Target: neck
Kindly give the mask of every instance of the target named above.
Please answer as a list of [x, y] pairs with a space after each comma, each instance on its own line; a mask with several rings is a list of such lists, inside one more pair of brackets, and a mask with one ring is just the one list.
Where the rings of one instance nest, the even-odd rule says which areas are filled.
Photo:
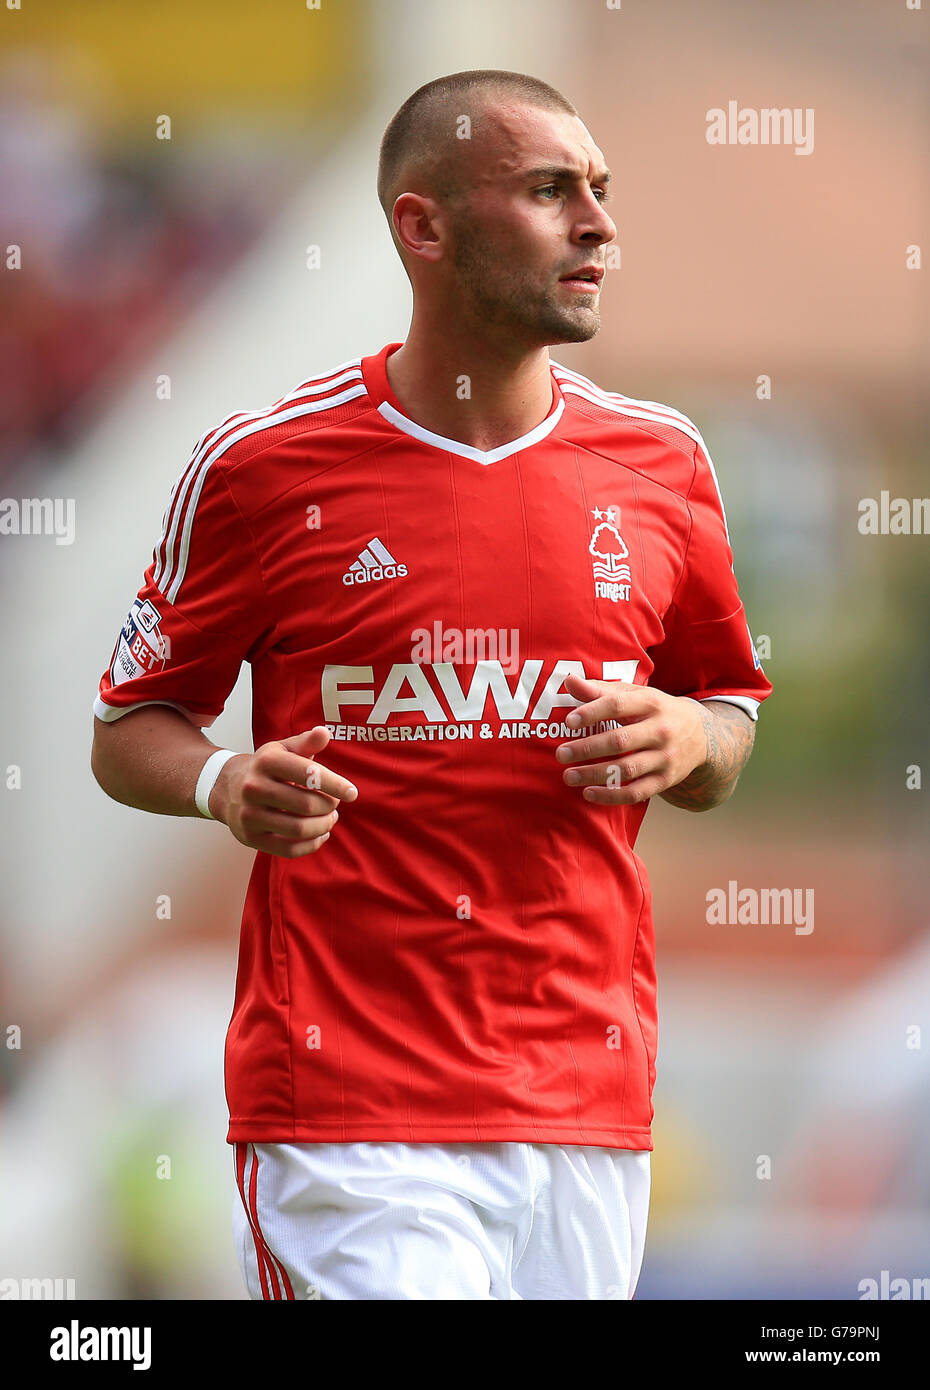
[[406, 415], [427, 430], [486, 452], [522, 437], [542, 422], [551, 410], [553, 397], [547, 346], [530, 349], [515, 347], [513, 341], [486, 335], [480, 340], [446, 323], [433, 330], [415, 316], [405, 343], [387, 358], [386, 368], [390, 386]]

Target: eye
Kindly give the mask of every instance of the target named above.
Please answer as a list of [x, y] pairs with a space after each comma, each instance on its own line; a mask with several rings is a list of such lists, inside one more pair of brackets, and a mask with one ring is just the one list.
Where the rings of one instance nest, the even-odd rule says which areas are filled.
[[602, 204], [609, 201], [609, 193], [606, 189], [600, 188], [595, 188], [593, 191], [596, 197], [597, 196]]
[[549, 184], [551, 185], [544, 186], [536, 190], [538, 193], [557, 192], [557, 184]]

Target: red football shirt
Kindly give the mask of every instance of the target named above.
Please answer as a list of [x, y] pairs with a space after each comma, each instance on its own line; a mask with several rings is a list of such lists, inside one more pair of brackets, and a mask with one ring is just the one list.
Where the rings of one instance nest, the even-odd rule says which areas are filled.
[[693, 423], [672, 408], [611, 393], [552, 362], [553, 403], [545, 420], [523, 437], [486, 453], [427, 431], [406, 416], [390, 390], [384, 363], [399, 343], [307, 381], [266, 410], [233, 415], [203, 437], [172, 491], [161, 536], [100, 685], [94, 712], [107, 721], [145, 703], [168, 703], [205, 728], [220, 714], [244, 659], [252, 665], [254, 746], [326, 723], [334, 736], [319, 759], [360, 788], [322, 852], [292, 861], [257, 853], [242, 916], [236, 997], [225, 1049], [230, 1141], [530, 1141], [650, 1149], [656, 1042], [656, 992], [650, 886], [634, 845], [646, 808], [593, 806], [564, 782], [554, 749], [580, 734], [563, 723], [575, 701], [562, 687], [566, 673], [655, 684], [671, 694], [731, 699], [753, 716], [772, 688], [757, 660], [740, 599], [713, 465]]

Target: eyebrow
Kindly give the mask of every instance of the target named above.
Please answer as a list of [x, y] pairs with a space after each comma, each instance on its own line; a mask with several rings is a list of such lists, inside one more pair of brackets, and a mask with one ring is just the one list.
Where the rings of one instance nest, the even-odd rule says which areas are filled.
[[[551, 165], [539, 167], [525, 172], [523, 176], [527, 179], [546, 178], [569, 181], [580, 181], [585, 177], [569, 167]], [[602, 184], [609, 185], [612, 177], [610, 171], [605, 168], [595, 175], [593, 182]]]

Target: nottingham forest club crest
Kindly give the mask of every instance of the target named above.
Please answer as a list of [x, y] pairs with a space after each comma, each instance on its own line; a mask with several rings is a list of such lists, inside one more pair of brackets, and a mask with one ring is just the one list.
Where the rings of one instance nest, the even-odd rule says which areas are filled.
[[599, 506], [592, 510], [595, 526], [588, 549], [592, 557], [596, 597], [609, 599], [613, 602], [630, 601], [631, 573], [629, 565], [625, 563], [629, 556], [629, 551], [619, 532], [620, 518], [619, 509], [612, 506], [603, 511]]

